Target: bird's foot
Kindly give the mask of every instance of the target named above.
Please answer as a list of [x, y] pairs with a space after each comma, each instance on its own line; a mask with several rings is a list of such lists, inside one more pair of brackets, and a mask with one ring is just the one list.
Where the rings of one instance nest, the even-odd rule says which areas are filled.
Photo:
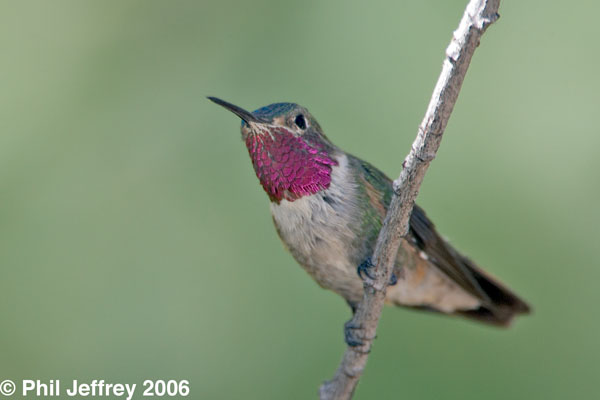
[[396, 274], [393, 272], [392, 271], [390, 278], [389, 283], [388, 281], [388, 286], [393, 286], [397, 284], [398, 282], [398, 280]]
[[[364, 328], [362, 326], [354, 324], [353, 319], [351, 319], [344, 324], [344, 336], [346, 344], [351, 347], [360, 347], [364, 345], [364, 340], [372, 340], [376, 337], [369, 338], [365, 336]], [[370, 351], [368, 349], [367, 353]]]
[[[372, 262], [370, 257], [369, 257], [357, 267], [357, 273], [361, 279], [366, 280], [367, 278], [374, 281], [374, 277], [372, 274], [373, 268], [376, 266]], [[398, 280], [394, 272], [391, 273], [390, 279], [388, 283], [389, 286], [393, 286], [397, 284]]]
[[375, 266], [372, 262], [371, 258], [369, 257], [366, 259], [358, 266], [357, 271], [359, 277], [364, 280], [367, 278], [372, 280], [375, 278], [374, 277], [371, 272], [372, 272]]

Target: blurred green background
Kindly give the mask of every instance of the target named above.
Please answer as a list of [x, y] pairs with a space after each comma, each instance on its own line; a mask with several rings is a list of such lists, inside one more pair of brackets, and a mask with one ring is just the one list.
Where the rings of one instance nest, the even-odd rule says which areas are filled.
[[[192, 399], [315, 399], [319, 382], [332, 376], [343, 352], [342, 325], [351, 315], [342, 299], [319, 288], [283, 249], [272, 226], [267, 199], [255, 177], [234, 116], [204, 98], [216, 95], [251, 110], [276, 101], [295, 101], [309, 108], [335, 144], [375, 164], [394, 179], [415, 135], [441, 67], [443, 53], [468, 1], [237, 1], [1, 1], [0, 6], [0, 266], [0, 379], [79, 379], [141, 384], [144, 379], [189, 379]], [[600, 178], [598, 112], [600, 87], [597, 16], [600, 6], [597, 2], [504, 1], [499, 22], [488, 30], [473, 60], [440, 151], [425, 180], [418, 200], [452, 243], [511, 286], [534, 305], [534, 316], [519, 319], [511, 330], [498, 330], [459, 320], [388, 308], [384, 312], [375, 346], [355, 399], [581, 399], [595, 396], [600, 375], [598, 260]]]

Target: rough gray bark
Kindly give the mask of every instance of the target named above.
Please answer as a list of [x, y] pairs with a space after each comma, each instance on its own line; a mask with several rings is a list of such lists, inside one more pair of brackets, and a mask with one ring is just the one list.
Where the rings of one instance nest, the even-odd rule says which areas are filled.
[[372, 259], [375, 266], [373, 273], [374, 279], [366, 279], [364, 283], [364, 296], [353, 318], [353, 325], [361, 328], [355, 332], [363, 338], [363, 345], [358, 347], [348, 347], [344, 354], [342, 361], [332, 380], [325, 382], [320, 389], [320, 399], [325, 400], [350, 399], [365, 367], [385, 299], [386, 288], [401, 241], [408, 231], [410, 216], [424, 176], [431, 161], [435, 158], [444, 131], [456, 101], [472, 56], [488, 26], [498, 19], [499, 0], [471, 0], [447, 49], [442, 70], [423, 120], [410, 152], [402, 164], [403, 168], [399, 177], [394, 183], [394, 195], [379, 235]]

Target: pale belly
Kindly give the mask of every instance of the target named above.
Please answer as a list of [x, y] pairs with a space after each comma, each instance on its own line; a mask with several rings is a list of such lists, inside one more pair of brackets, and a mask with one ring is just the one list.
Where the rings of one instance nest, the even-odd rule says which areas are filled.
[[[291, 202], [284, 200], [279, 204], [271, 204], [271, 210], [276, 228], [284, 244], [298, 262], [313, 278], [321, 287], [334, 291], [353, 304], [360, 302], [363, 294], [363, 283], [356, 272], [359, 260], [369, 255], [356, 256], [355, 237], [348, 225], [348, 218], [344, 218], [320, 195], [312, 195]], [[478, 300], [464, 291], [425, 259], [411, 246], [404, 241], [402, 255], [399, 260], [404, 267], [396, 285], [387, 288], [386, 302], [406, 306], [430, 306], [442, 312], [452, 312], [458, 309], [475, 309], [479, 304]]]
[[[352, 247], [355, 236], [349, 227], [348, 222], [330, 203], [340, 200], [330, 197], [331, 193], [324, 193], [304, 197], [291, 202], [283, 200], [278, 204], [272, 203], [271, 208], [274, 222], [280, 237], [287, 248], [298, 262], [315, 280], [322, 287], [332, 290], [351, 302], [358, 302], [362, 297], [362, 282], [357, 273], [357, 266], [351, 255], [356, 252]], [[329, 201], [324, 200], [325, 195]]]

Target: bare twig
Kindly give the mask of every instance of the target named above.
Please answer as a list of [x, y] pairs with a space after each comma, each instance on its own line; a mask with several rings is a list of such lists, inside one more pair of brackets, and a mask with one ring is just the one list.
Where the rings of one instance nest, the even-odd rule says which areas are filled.
[[353, 318], [353, 325], [361, 328], [357, 334], [363, 338], [363, 345], [358, 347], [348, 347], [333, 379], [323, 384], [320, 389], [320, 399], [325, 400], [350, 399], [365, 367], [385, 299], [386, 288], [401, 241], [408, 231], [410, 216], [424, 176], [431, 161], [435, 158], [444, 131], [456, 101], [473, 54], [486, 28], [498, 19], [499, 0], [471, 0], [447, 49], [443, 67], [424, 118], [410, 152], [403, 162], [403, 168], [399, 177], [394, 183], [394, 195], [379, 235], [372, 259], [375, 266], [373, 273], [374, 279], [367, 279], [364, 284], [364, 296]]

